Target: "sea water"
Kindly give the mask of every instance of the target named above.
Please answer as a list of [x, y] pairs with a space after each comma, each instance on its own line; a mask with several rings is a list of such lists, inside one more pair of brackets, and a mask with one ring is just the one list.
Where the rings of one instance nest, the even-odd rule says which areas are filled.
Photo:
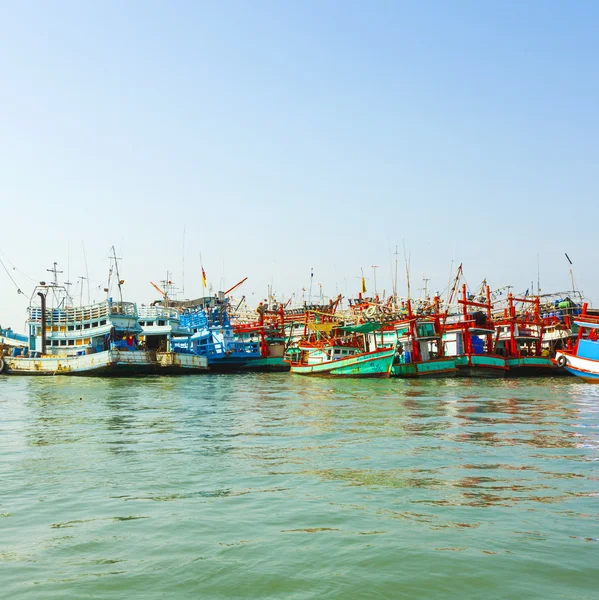
[[122, 379], [0, 377], [0, 598], [41, 600], [56, 599], [393, 598], [536, 598], [599, 599], [599, 388], [571, 378], [493, 381], [454, 379], [433, 381], [312, 379], [286, 373]]

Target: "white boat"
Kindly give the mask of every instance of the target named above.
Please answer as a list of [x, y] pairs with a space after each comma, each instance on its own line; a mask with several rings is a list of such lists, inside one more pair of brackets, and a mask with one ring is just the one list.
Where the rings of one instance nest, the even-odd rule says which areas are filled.
[[[58, 374], [89, 375], [134, 375], [150, 373], [156, 368], [155, 356], [149, 351], [140, 348], [137, 335], [142, 331], [139, 322], [136, 303], [118, 301], [108, 298], [101, 302], [83, 306], [75, 306], [66, 287], [57, 284], [55, 263], [55, 282], [50, 284], [42, 282], [34, 289], [28, 309], [26, 347], [9, 348], [6, 344], [0, 348], [0, 372], [9, 375], [54, 375]], [[119, 279], [119, 297], [121, 282]]]
[[556, 356], [556, 364], [585, 381], [599, 384], [599, 314], [589, 314], [588, 304], [584, 303], [581, 315], [576, 317], [574, 322], [578, 329], [578, 336], [575, 345], [568, 349], [557, 351]]

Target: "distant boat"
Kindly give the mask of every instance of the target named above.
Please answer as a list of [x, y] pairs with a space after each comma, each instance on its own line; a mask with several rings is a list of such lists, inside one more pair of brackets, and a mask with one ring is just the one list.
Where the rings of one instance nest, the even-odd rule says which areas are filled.
[[589, 313], [588, 304], [584, 303], [580, 316], [575, 317], [574, 323], [578, 328], [578, 336], [574, 348], [561, 350], [556, 353], [556, 364], [585, 381], [599, 384], [599, 314]]

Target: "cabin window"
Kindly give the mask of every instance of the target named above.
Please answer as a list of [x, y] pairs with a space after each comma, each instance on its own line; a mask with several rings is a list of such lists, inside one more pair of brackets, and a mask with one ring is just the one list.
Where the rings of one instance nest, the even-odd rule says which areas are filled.
[[65, 340], [60, 340], [60, 346], [66, 346], [67, 344], [66, 342], [68, 341]]
[[145, 324], [148, 326], [154, 326], [154, 322], [153, 321], [149, 321]]
[[96, 322], [98, 321], [94, 322], [90, 325], [92, 325], [92, 327], [96, 327], [98, 326], [98, 322]]
[[90, 325], [91, 324], [87, 323], [83, 325], [84, 329], [89, 329], [90, 327]]
[[158, 326], [165, 326], [165, 321], [163, 320], [158, 320]]
[[101, 326], [106, 325], [106, 320], [104, 319], [100, 321], [99, 325]]
[[68, 327], [68, 331], [73, 331], [75, 330], [75, 326], [73, 325], [69, 325]]
[[69, 340], [68, 341], [68, 346], [74, 346], [75, 342], [76, 341], [71, 339]]
[[145, 321], [141, 321], [140, 319], [139, 324], [141, 326], [145, 326]]

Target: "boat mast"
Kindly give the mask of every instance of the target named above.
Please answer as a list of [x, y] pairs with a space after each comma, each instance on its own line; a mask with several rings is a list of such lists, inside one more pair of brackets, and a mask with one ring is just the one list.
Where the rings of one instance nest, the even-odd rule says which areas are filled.
[[124, 283], [120, 278], [118, 266], [118, 260], [121, 260], [116, 257], [116, 253], [114, 245], [111, 247], [113, 254], [111, 258], [114, 262], [115, 271], [116, 271], [118, 289], [119, 291], [119, 297], [121, 306], [123, 302], [122, 293], [122, 283]]
[[397, 311], [398, 308], [397, 297], [398, 271], [398, 249], [396, 244], [395, 257], [395, 265], [394, 282], [393, 295], [394, 311]]

